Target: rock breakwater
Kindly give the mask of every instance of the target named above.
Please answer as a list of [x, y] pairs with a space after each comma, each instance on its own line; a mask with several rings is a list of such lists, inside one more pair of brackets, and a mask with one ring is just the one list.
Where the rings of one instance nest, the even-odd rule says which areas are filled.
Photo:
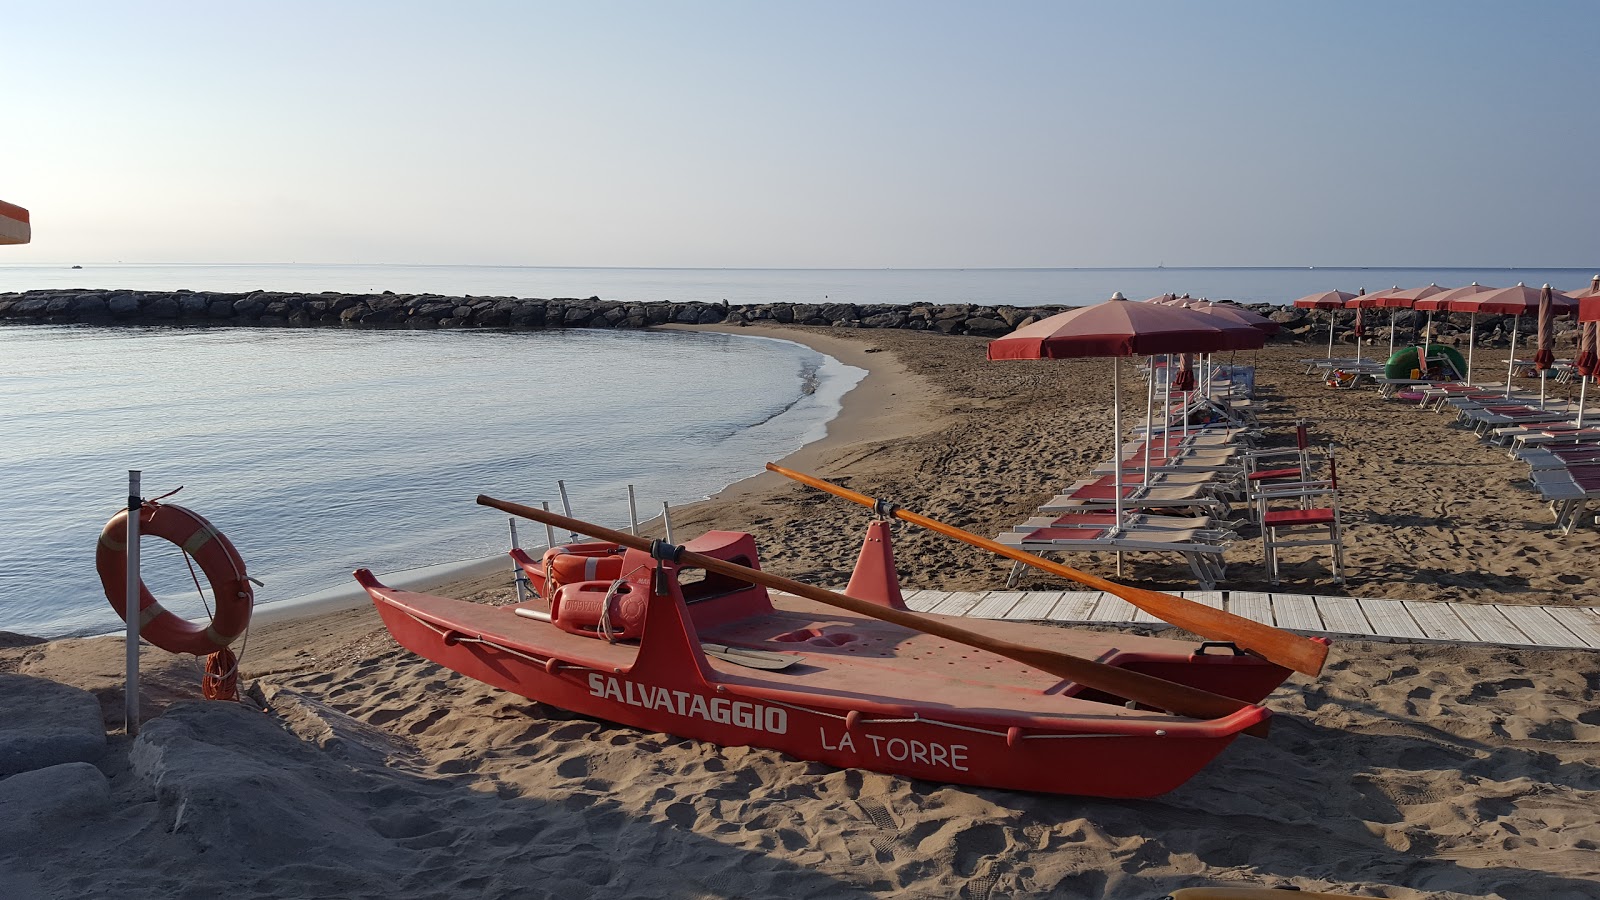
[[[437, 329], [643, 328], [671, 324], [792, 324], [849, 328], [893, 328], [994, 337], [1071, 307], [1063, 305], [1021, 307], [970, 303], [942, 304], [771, 303], [740, 305], [699, 302], [618, 302], [595, 297], [538, 299], [497, 296], [446, 296], [437, 294], [244, 292], [54, 289], [0, 293], [0, 324], [44, 324], [305, 327], [351, 327]], [[1328, 314], [1272, 304], [1241, 304], [1281, 324], [1277, 342], [1326, 340]], [[1485, 316], [1476, 321], [1479, 346], [1506, 346], [1511, 330], [1510, 316]], [[1460, 314], [1435, 316], [1434, 339], [1446, 344], [1465, 343], [1469, 318]], [[1422, 315], [1409, 310], [1396, 310], [1397, 337], [1408, 342]], [[1368, 314], [1368, 340], [1386, 341], [1389, 327], [1382, 314]], [[1338, 313], [1338, 341], [1352, 343], [1353, 310]], [[1577, 328], [1564, 319], [1557, 327], [1558, 344], [1574, 345]]]

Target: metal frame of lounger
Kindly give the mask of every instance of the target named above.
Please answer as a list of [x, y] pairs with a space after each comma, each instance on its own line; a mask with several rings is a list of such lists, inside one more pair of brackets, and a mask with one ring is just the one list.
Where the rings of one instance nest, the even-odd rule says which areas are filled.
[[[1175, 553], [1183, 556], [1195, 576], [1201, 590], [1213, 590], [1226, 578], [1224, 554], [1236, 537], [1232, 532], [1159, 530], [1124, 530], [1111, 537], [1075, 538], [1060, 532], [1081, 531], [1089, 534], [1091, 529], [1043, 529], [1036, 531], [1002, 533], [997, 539], [1000, 543], [1037, 554], [1049, 552], [1138, 552]], [[1006, 587], [1014, 589], [1026, 564], [1018, 562], [1013, 564], [1006, 581]], [[1227, 539], [1205, 539], [1201, 535], [1221, 537], [1228, 534]]]

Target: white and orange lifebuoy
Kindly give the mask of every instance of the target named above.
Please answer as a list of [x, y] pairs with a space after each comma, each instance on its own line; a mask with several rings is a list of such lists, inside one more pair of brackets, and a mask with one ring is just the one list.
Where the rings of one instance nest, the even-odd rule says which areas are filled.
[[[188, 621], [162, 607], [141, 580], [139, 587], [139, 634], [152, 644], [169, 652], [205, 655], [224, 650], [248, 628], [253, 605], [253, 593], [242, 556], [227, 538], [201, 515], [180, 506], [159, 504], [152, 501], [143, 503], [139, 519], [139, 534], [162, 538], [178, 546], [198, 564], [210, 584], [215, 603], [212, 621], [203, 626]], [[109, 602], [126, 622], [128, 513], [125, 509], [112, 518], [103, 529], [96, 552], [96, 566]]]
[[553, 598], [561, 586], [578, 582], [597, 581], [613, 581], [621, 576], [623, 561], [623, 547], [607, 542], [591, 542], [550, 547], [543, 556], [542, 565], [545, 576], [545, 596]]

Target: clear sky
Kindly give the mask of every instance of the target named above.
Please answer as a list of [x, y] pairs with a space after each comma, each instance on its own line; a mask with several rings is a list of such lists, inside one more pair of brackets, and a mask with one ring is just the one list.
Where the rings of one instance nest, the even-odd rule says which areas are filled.
[[0, 198], [32, 210], [35, 244], [0, 248], [0, 262], [309, 262], [728, 267], [955, 267], [1255, 265], [1591, 266], [1600, 254], [1600, 3], [1578, 2], [951, 2], [851, 0], [473, 2], [0, 2]]

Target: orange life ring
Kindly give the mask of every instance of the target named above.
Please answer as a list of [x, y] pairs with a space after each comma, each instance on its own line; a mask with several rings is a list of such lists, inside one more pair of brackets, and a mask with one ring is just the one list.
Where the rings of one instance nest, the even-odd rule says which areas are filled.
[[545, 597], [553, 597], [561, 586], [578, 582], [593, 581], [612, 581], [621, 576], [623, 561], [622, 549], [619, 545], [603, 542], [592, 542], [551, 547], [544, 554], [542, 560], [546, 581]]
[[[225, 649], [247, 629], [253, 605], [253, 593], [242, 558], [232, 543], [202, 516], [183, 507], [146, 502], [140, 511], [139, 535], [158, 537], [177, 545], [197, 562], [211, 586], [215, 607], [212, 620], [205, 627], [192, 623], [163, 608], [141, 580], [140, 584], [139, 634], [154, 645], [169, 652], [205, 655]], [[128, 511], [122, 510], [106, 524], [99, 539], [95, 564], [108, 600], [126, 622]]]

